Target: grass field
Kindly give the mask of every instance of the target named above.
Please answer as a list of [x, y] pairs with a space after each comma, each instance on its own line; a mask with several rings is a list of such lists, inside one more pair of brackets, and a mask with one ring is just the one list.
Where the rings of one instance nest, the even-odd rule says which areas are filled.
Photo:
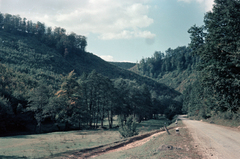
[[[74, 150], [79, 150], [107, 144], [122, 140], [122, 138], [117, 129], [113, 129], [109, 130], [85, 130], [62, 132], [56, 132], [43, 134], [29, 135], [23, 135], [7, 137], [0, 137], [0, 157], [11, 158], [38, 158], [50, 156], [61, 153]], [[138, 125], [138, 129], [140, 134], [153, 130], [159, 129], [159, 128], [164, 126], [164, 124], [169, 122], [164, 117], [159, 120], [151, 120], [142, 122]]]
[[[176, 159], [174, 158], [182, 159], [186, 159], [190, 158], [197, 159], [201, 159], [202, 157], [198, 154], [197, 149], [193, 146], [192, 142], [192, 138], [190, 134], [186, 128], [184, 126], [180, 120], [178, 124], [179, 128], [179, 134], [176, 134], [175, 129], [170, 130], [170, 134], [169, 136], [166, 132], [158, 136], [154, 137], [149, 141], [141, 146], [126, 150], [108, 153], [99, 156], [93, 157], [96, 159], [112, 159], [113, 157], [117, 159], [160, 159], [158, 158], [165, 159]], [[173, 124], [169, 126], [175, 126], [175, 124]]]

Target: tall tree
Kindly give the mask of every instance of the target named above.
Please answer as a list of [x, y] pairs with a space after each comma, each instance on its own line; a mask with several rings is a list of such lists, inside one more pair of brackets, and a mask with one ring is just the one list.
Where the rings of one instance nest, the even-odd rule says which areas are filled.
[[2, 13], [0, 11], [0, 29], [1, 31], [4, 24], [4, 17]]
[[29, 102], [30, 110], [34, 112], [35, 114], [35, 118], [38, 124], [40, 134], [42, 129], [41, 124], [45, 116], [47, 115], [46, 108], [48, 104], [50, 95], [49, 94], [49, 88], [43, 84], [33, 90], [30, 94]]
[[227, 110], [235, 112], [239, 109], [240, 101], [240, 76], [239, 74], [240, 68], [239, 64], [240, 60], [239, 52], [240, 40], [240, 27], [239, 23], [240, 19], [240, 0], [216, 0], [212, 11], [207, 13], [204, 18], [205, 25], [202, 27], [198, 27], [194, 26], [189, 30], [190, 36], [192, 40], [190, 45], [195, 52], [195, 53], [199, 55], [201, 59], [201, 82], [206, 89], [212, 91], [212, 95], [215, 97], [217, 105], [216, 110], [227, 111]]
[[75, 111], [77, 104], [78, 106], [79, 95], [78, 90], [79, 92], [79, 85], [76, 79], [74, 71], [71, 71], [67, 76], [63, 77], [63, 81], [61, 85], [61, 89], [55, 94], [57, 96], [56, 101], [56, 103], [58, 103], [62, 102], [60, 106], [59, 105], [55, 105], [56, 119], [61, 122], [65, 123], [65, 129], [68, 129], [70, 121], [72, 120], [74, 109]]

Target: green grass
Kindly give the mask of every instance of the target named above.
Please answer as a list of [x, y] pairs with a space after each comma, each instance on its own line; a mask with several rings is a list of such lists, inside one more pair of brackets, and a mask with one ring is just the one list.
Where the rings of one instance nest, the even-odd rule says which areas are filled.
[[158, 120], [154, 120], [154, 119], [146, 121], [144, 121], [138, 124], [137, 130], [141, 133], [143, 133], [159, 129], [162, 127], [164, 127], [165, 124], [166, 126], [169, 125], [170, 121], [163, 117], [162, 117]]
[[118, 131], [103, 131], [101, 130], [97, 131], [92, 130], [88, 131], [78, 131], [62, 132], [58, 132], [36, 135], [24, 135], [9, 137], [1, 137], [0, 140], [1, 145], [0, 146], [0, 155], [7, 156], [13, 156], [33, 158], [37, 158], [54, 155], [55, 154], [72, 150], [77, 150], [97, 146], [107, 144], [121, 139]]
[[[232, 128], [236, 127], [235, 128], [240, 126], [240, 117], [232, 118], [233, 119], [229, 119], [223, 115], [225, 114], [223, 112], [222, 114], [213, 116], [211, 118], [205, 119], [202, 118], [198, 116], [191, 116], [190, 119], [197, 120], [201, 120], [205, 122], [213, 122], [214, 124], [230, 127], [234, 127]], [[235, 116], [239, 116], [237, 113]]]
[[[165, 159], [186, 158], [190, 158], [199, 159], [202, 157], [197, 154], [197, 151], [191, 143], [192, 139], [190, 134], [187, 129], [183, 128], [184, 126], [180, 120], [178, 124], [180, 128], [180, 135], [175, 134], [175, 129], [170, 130], [171, 136], [166, 133], [160, 135], [152, 138], [151, 140], [141, 146], [130, 149], [124, 151], [120, 151], [108, 153], [95, 157], [97, 159], [111, 159], [113, 155], [115, 159], [154, 159], [158, 158]], [[173, 147], [172, 151], [164, 147], [172, 145]], [[173, 124], [169, 126], [175, 126], [175, 124]]]
[[[65, 152], [70, 151], [78, 150], [109, 144], [123, 139], [117, 129], [111, 129], [109, 130], [84, 130], [78, 131], [58, 132], [42, 134], [34, 135], [22, 135], [7, 137], [0, 137], [0, 157], [3, 156], [5, 157], [10, 156], [22, 157], [35, 158], [39, 158], [44, 157], [51, 156]], [[165, 122], [169, 122], [164, 117], [159, 120], [152, 120], [144, 121], [138, 124], [138, 129], [140, 134], [145, 133], [149, 131], [156, 130], [163, 126]], [[115, 120], [114, 125], [117, 124]]]

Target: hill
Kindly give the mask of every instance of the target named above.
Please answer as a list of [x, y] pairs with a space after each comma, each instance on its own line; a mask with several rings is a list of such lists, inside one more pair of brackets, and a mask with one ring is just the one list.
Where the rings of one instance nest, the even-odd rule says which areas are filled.
[[[170, 48], [163, 53], [156, 51], [152, 57], [143, 59], [137, 64], [137, 70], [135, 67], [135, 71], [142, 75], [152, 78], [174, 88], [183, 93], [183, 110], [187, 112], [189, 116], [194, 116], [200, 119], [224, 119], [233, 123], [239, 122], [240, 84], [239, 85], [240, 77], [239, 73], [240, 69], [239, 62], [239, 42], [240, 40], [238, 35], [240, 30], [239, 19], [240, 12], [239, 8], [240, 4], [239, 1], [216, 1], [211, 12], [207, 12], [204, 17], [204, 25], [200, 26], [193, 25], [188, 31], [191, 41], [188, 47], [177, 47], [175, 50]], [[232, 19], [227, 22], [219, 19]]]
[[163, 83], [179, 92], [183, 93], [183, 92], [189, 85], [193, 84], [196, 79], [196, 67], [198, 63], [198, 58], [191, 55], [191, 49], [187, 47], [183, 46], [182, 47], [178, 47], [174, 49], [169, 48], [165, 53], [160, 52], [156, 51], [152, 57], [147, 58], [143, 59], [133, 67], [128, 70], [130, 70], [141, 75], [146, 76], [155, 80], [161, 83]]
[[175, 97], [181, 94], [177, 92], [163, 84], [157, 82], [149, 78], [141, 76], [137, 74], [108, 63], [97, 56], [91, 53], [87, 52], [83, 52], [74, 54], [64, 57], [55, 49], [49, 47], [42, 43], [34, 37], [19, 36], [0, 31], [1, 35], [1, 39], [2, 43], [0, 44], [1, 58], [0, 56], [1, 63], [6, 65], [20, 72], [35, 74], [37, 77], [40, 74], [53, 75], [53, 74], [57, 76], [61, 74], [66, 75], [73, 70], [79, 77], [83, 72], [89, 74], [92, 70], [96, 70], [96, 72], [108, 77], [108, 78], [113, 79], [121, 78], [126, 79], [135, 80], [141, 84], [146, 84], [156, 91], [162, 95], [167, 95]]
[[175, 70], [175, 71], [170, 72], [163, 75], [161, 79], [160, 77], [158, 80], [160, 83], [163, 83], [170, 87], [175, 89], [175, 90], [180, 92], [183, 93], [186, 88], [191, 85], [196, 81], [197, 75], [196, 71], [194, 71], [184, 70], [180, 72]]
[[[57, 47], [49, 45], [36, 35], [30, 34], [26, 34], [22, 35], [18, 33], [8, 32], [4, 30], [0, 30], [1, 35], [0, 40], [1, 80], [2, 86], [0, 96], [1, 110], [4, 110], [4, 114], [0, 114], [1, 133], [3, 133], [22, 130], [34, 132], [46, 132], [60, 130], [66, 130], [79, 128], [87, 125], [97, 127], [100, 121], [103, 122], [107, 116], [110, 122], [114, 115], [124, 115], [124, 118], [132, 114], [137, 115], [139, 121], [155, 117], [160, 113], [165, 113], [171, 119], [175, 114], [181, 110], [182, 101], [174, 100], [182, 94], [173, 89], [148, 77], [144, 77], [135, 73], [109, 63], [105, 61], [93, 54], [79, 49], [65, 50], [64, 54]], [[59, 122], [65, 125], [56, 127]], [[172, 110], [170, 105], [176, 108]], [[108, 126], [111, 128], [111, 121]], [[68, 37], [71, 35], [62, 35]], [[68, 94], [63, 93], [69, 91]]]

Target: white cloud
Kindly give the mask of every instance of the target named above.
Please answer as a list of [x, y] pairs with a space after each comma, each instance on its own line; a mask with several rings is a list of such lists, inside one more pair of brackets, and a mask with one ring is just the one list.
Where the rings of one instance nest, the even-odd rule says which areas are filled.
[[109, 55], [102, 55], [99, 57], [106, 61], [110, 61], [110, 62], [114, 61], [114, 60], [113, 56]]
[[120, 32], [107, 33], [103, 34], [98, 38], [106, 40], [113, 39], [124, 39], [139, 38], [147, 38], [151, 39], [155, 37], [156, 35], [151, 33], [150, 31], [143, 31], [135, 30], [131, 31], [127, 30], [124, 30]]
[[205, 3], [206, 12], [207, 11], [211, 11], [213, 7], [214, 1], [215, 0], [206, 0]]
[[[87, 35], [90, 33], [98, 34], [98, 37], [104, 39], [117, 39], [140, 38], [146, 38], [149, 36], [151, 37], [156, 36], [145, 28], [153, 24], [153, 20], [148, 16], [148, 12], [150, 8], [147, 4], [148, 0], [68, 0], [70, 1], [62, 0], [45, 0], [37, 1], [27, 0], [23, 1], [11, 0], [0, 0], [0, 10], [8, 10], [7, 13], [14, 14], [13, 11], [16, 14], [20, 14], [21, 17], [25, 17], [30, 20], [44, 22], [48, 26], [59, 26], [65, 28], [68, 32], [72, 31], [82, 35]], [[12, 12], [8, 12], [11, 10], [12, 8]]]
[[214, 3], [214, 0], [178, 0], [178, 2], [181, 2], [190, 3], [195, 1], [202, 5], [203, 5], [203, 6], [206, 12], [207, 11], [211, 11]]

